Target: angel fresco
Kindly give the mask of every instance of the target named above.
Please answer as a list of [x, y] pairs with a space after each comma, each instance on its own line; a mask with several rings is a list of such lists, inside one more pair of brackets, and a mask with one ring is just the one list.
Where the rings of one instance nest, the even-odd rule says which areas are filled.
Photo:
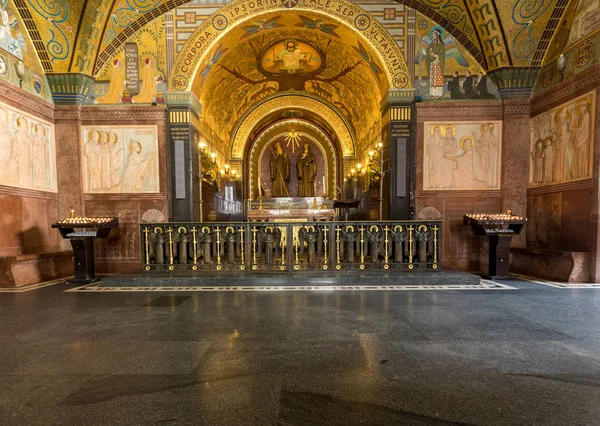
[[439, 99], [443, 97], [444, 91], [444, 80], [445, 64], [446, 58], [453, 58], [461, 66], [468, 67], [469, 63], [465, 59], [453, 38], [451, 35], [445, 35], [444, 29], [439, 26], [434, 26], [429, 35], [424, 35], [419, 46], [419, 50], [415, 61], [417, 64], [426, 63], [429, 77], [430, 96], [435, 99]]
[[[278, 23], [281, 16], [278, 16], [274, 18], [269, 20], [257, 20], [253, 22], [249, 25], [242, 27], [242, 30], [246, 32], [240, 39], [256, 34], [261, 31], [273, 29], [278, 28], [284, 26]], [[220, 57], [227, 49], [218, 55]], [[213, 61], [214, 63], [218, 58], [218, 57]], [[219, 48], [216, 50], [220, 50], [220, 46]]]
[[202, 78], [206, 77], [218, 60], [227, 52], [228, 48], [222, 49], [222, 45], [219, 45], [206, 61], [204, 62], [203, 67], [199, 72], [199, 74]]
[[23, 58], [23, 50], [26, 46], [25, 40], [20, 31], [13, 35], [13, 31], [18, 31], [19, 27], [18, 21], [15, 17], [13, 12], [10, 8], [8, 0], [0, 0], [0, 47], [15, 56], [22, 60]]

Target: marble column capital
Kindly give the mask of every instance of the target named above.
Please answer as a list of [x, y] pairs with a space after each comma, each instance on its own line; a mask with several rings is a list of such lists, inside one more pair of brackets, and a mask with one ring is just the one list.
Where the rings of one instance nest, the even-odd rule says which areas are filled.
[[488, 72], [490, 78], [495, 84], [500, 96], [502, 100], [515, 99], [529, 99], [532, 97], [540, 67], [504, 67]]
[[83, 105], [96, 78], [88, 75], [76, 73], [50, 73], [46, 75], [51, 91], [53, 100], [55, 105]]

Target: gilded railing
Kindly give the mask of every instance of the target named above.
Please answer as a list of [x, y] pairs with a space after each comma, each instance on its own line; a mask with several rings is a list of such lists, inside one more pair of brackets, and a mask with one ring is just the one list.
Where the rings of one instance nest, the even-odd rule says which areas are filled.
[[375, 222], [362, 221], [358, 222], [293, 222], [163, 223], [141, 224], [142, 268], [144, 272], [244, 271], [250, 272], [271, 271], [378, 270], [422, 270], [439, 271], [442, 257], [442, 221], [391, 221]]

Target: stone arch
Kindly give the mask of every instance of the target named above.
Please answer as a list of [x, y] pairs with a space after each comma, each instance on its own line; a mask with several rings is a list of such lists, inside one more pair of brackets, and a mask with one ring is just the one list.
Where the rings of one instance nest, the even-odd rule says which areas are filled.
[[218, 10], [198, 28], [192, 34], [176, 58], [169, 84], [169, 90], [189, 90], [201, 64], [217, 43], [241, 25], [264, 14], [275, 12], [287, 12], [294, 11], [314, 13], [335, 21], [355, 33], [359, 39], [363, 41], [370, 51], [383, 64], [389, 88], [412, 88], [410, 73], [403, 55], [396, 42], [383, 25], [361, 8], [346, 0], [235, 0]]
[[[322, 129], [307, 120], [287, 119], [274, 123], [262, 132], [251, 144], [247, 149], [246, 158], [246, 185], [245, 190], [253, 197], [257, 192], [257, 186], [258, 168], [261, 163], [266, 147], [274, 140], [286, 133], [284, 129], [292, 123], [299, 129], [307, 129], [320, 137], [319, 139], [305, 132], [302, 135], [317, 145], [326, 159], [331, 162], [331, 166], [327, 172], [327, 181], [328, 195], [332, 197], [338, 184], [338, 180], [342, 173], [342, 169], [341, 158], [339, 158], [339, 152], [333, 140]], [[320, 140], [325, 142], [323, 145]]]
[[355, 137], [349, 126], [339, 113], [323, 102], [317, 100], [309, 96], [293, 94], [284, 94], [274, 97], [268, 98], [255, 106], [241, 119], [239, 124], [234, 131], [230, 152], [230, 158], [233, 160], [239, 160], [243, 159], [244, 154], [247, 142], [255, 125], [268, 115], [274, 112], [291, 108], [303, 110], [308, 110], [318, 115], [326, 121], [333, 129], [338, 137], [343, 157], [354, 157], [356, 153], [356, 145]]

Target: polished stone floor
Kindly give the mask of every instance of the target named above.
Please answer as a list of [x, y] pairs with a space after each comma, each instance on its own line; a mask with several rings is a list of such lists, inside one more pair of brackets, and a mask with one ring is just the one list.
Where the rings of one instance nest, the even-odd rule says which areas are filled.
[[600, 289], [566, 289], [525, 282], [506, 282], [515, 289], [456, 291], [299, 291], [154, 293], [150, 292], [65, 292], [67, 286], [59, 284], [24, 293], [0, 293], [0, 425], [493, 425], [600, 425]]

